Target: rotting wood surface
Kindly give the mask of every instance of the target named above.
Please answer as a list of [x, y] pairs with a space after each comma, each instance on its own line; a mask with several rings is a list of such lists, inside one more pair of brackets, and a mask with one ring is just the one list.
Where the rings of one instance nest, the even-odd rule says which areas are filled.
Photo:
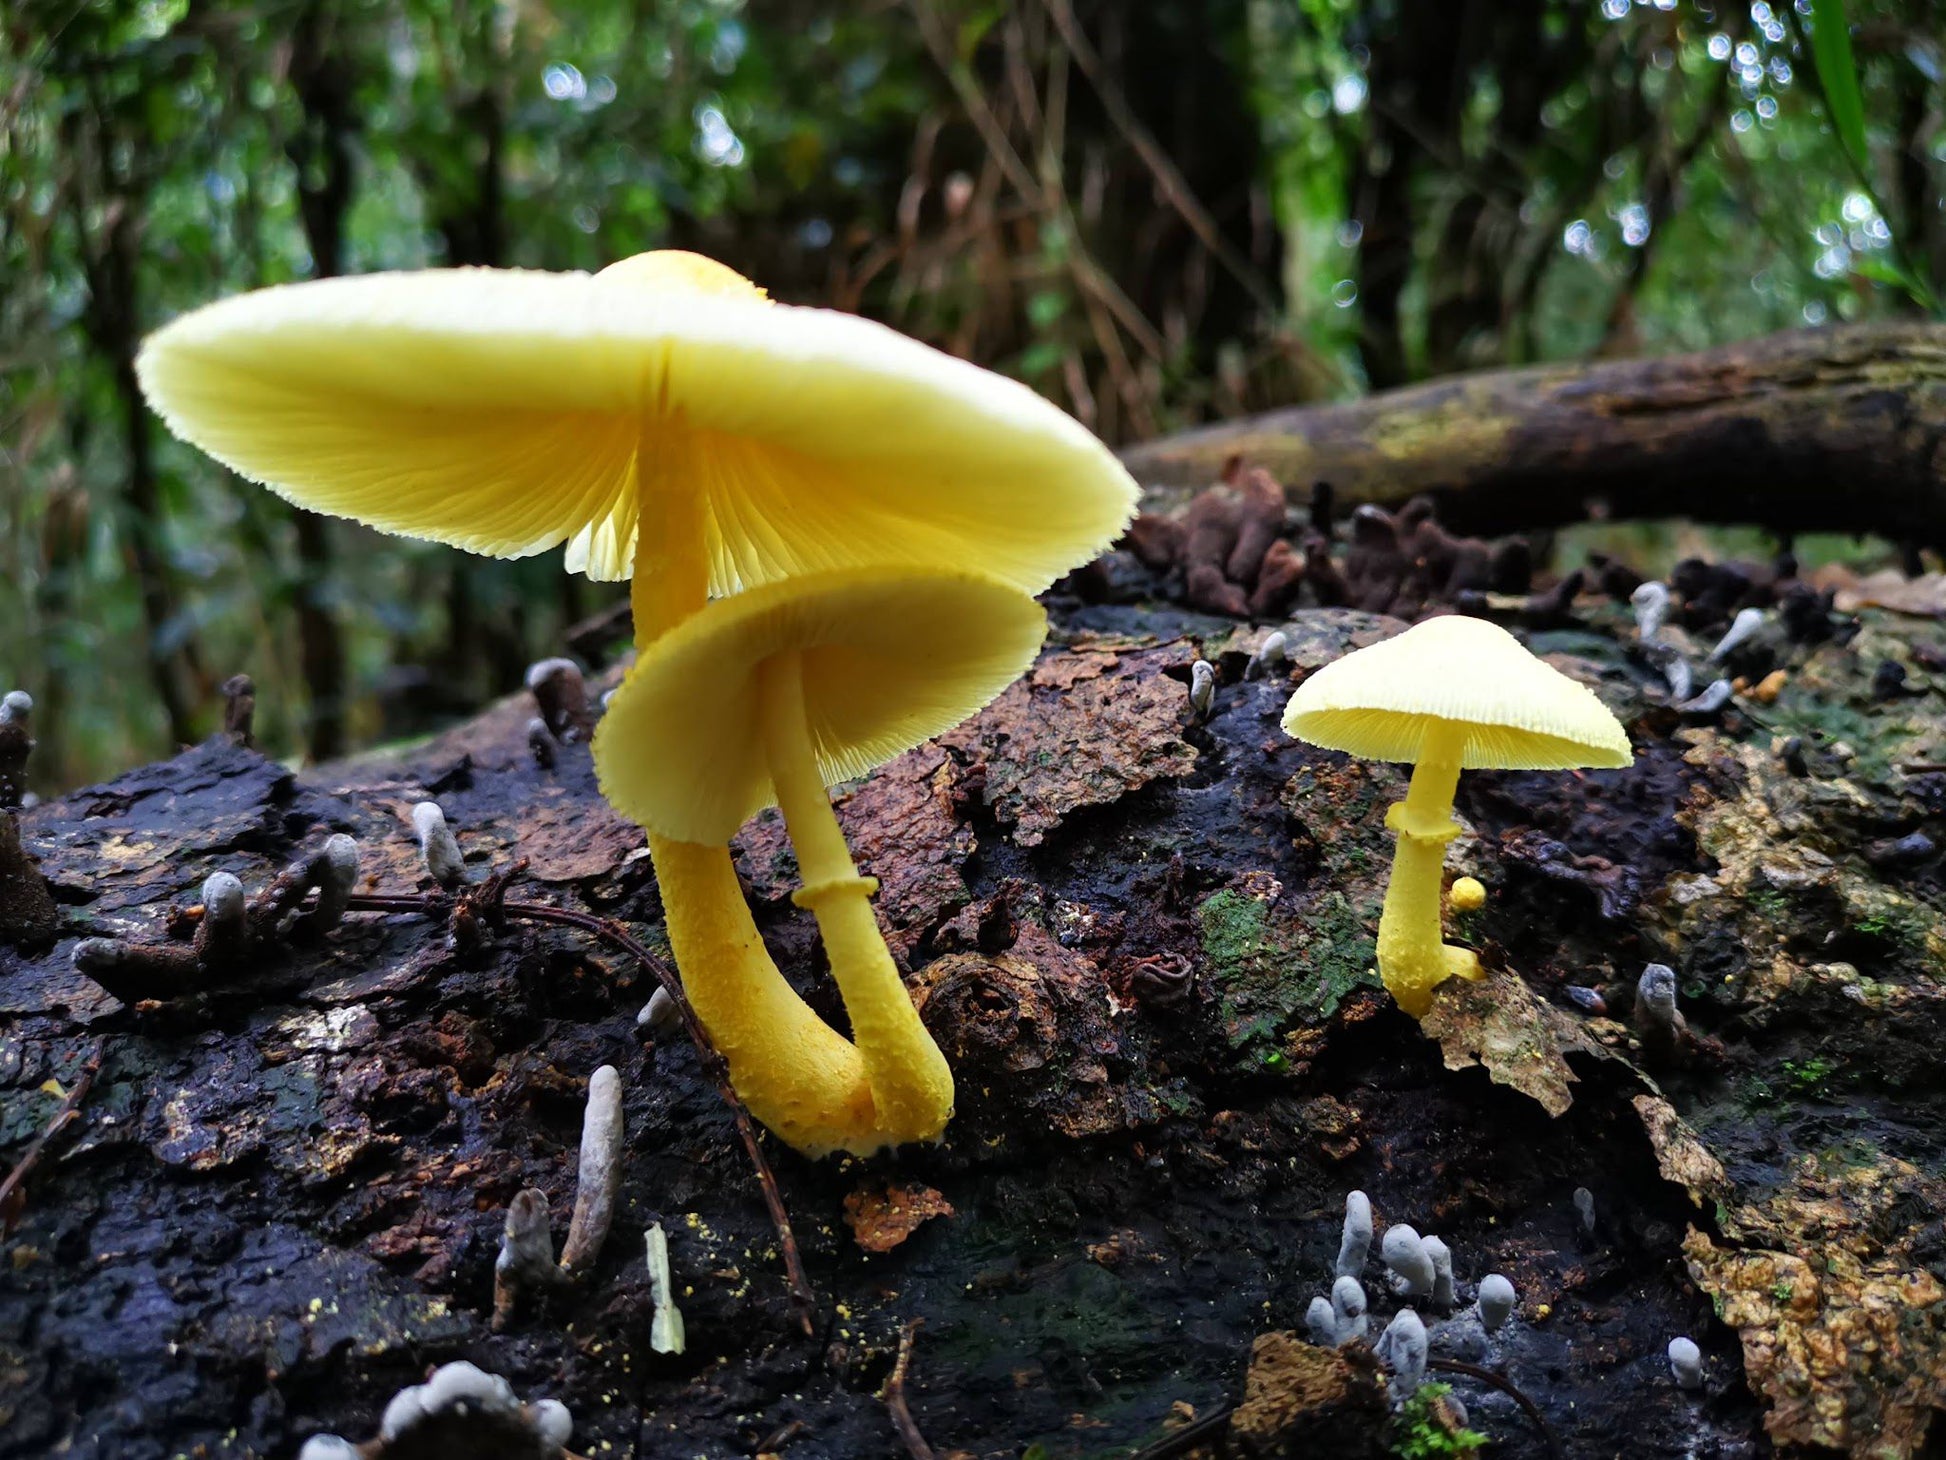
[[1937, 547], [1946, 538], [1946, 325], [1895, 323], [1790, 332], [1692, 354], [1469, 373], [1337, 404], [1292, 408], [1162, 438], [1127, 450], [1123, 459], [1149, 492], [1151, 508], [1165, 506], [1217, 478], [1226, 459], [1239, 454], [1301, 492], [1319, 480], [1331, 482], [1343, 503], [1397, 504], [1422, 491], [1434, 494], [1446, 525], [1460, 532], [1491, 533], [1584, 521], [1591, 513], [1619, 518], [1695, 517], [1796, 531], [1874, 532]]
[[[574, 1411], [577, 1453], [650, 1457], [870, 1458], [904, 1453], [880, 1397], [909, 1321], [924, 1318], [901, 1393], [914, 1425], [940, 1456], [1124, 1457], [1191, 1411], [1238, 1400], [1258, 1335], [1295, 1328], [1328, 1279], [1346, 1190], [1450, 1243], [1463, 1289], [1491, 1270], [1514, 1279], [1520, 1314], [1491, 1352], [1575, 1455], [1757, 1455], [1764, 1432], [1866, 1454], [1916, 1454], [1946, 1373], [1942, 1309], [1941, 859], [1896, 862], [1883, 847], [1946, 819], [1946, 775], [1898, 768], [1940, 761], [1937, 623], [1870, 612], [1853, 643], [1799, 651], [1783, 698], [1698, 727], [1657, 706], [1613, 607], [1534, 645], [1597, 687], [1635, 733], [1636, 767], [1583, 775], [1468, 775], [1454, 859], [1491, 891], [1454, 931], [1526, 982], [1530, 1007], [1441, 1000], [1443, 1050], [1377, 993], [1368, 966], [1401, 772], [1288, 742], [1276, 720], [1296, 677], [1373, 624], [1344, 610], [1301, 613], [1285, 671], [1246, 681], [1233, 623], [1159, 609], [1054, 603], [1058, 640], [1025, 683], [943, 742], [911, 753], [844, 798], [839, 813], [867, 871], [879, 875], [927, 1017], [959, 1074], [959, 1112], [943, 1146], [857, 1163], [773, 1156], [820, 1303], [817, 1335], [798, 1332], [765, 1210], [724, 1108], [686, 1043], [637, 1031], [649, 981], [573, 930], [514, 925], [467, 953], [422, 918], [360, 915], [195, 1006], [127, 1010], [68, 967], [79, 936], [162, 936], [167, 913], [221, 868], [256, 888], [327, 829], [358, 837], [368, 891], [420, 888], [408, 808], [427, 795], [443, 804], [476, 876], [530, 859], [520, 896], [620, 917], [655, 947], [660, 911], [638, 834], [602, 806], [583, 745], [543, 772], [527, 755], [521, 699], [414, 750], [297, 774], [222, 739], [33, 811], [23, 825], [64, 914], [54, 946], [0, 953], [0, 1148], [9, 1164], [47, 1124], [91, 1055], [102, 1061], [81, 1113], [32, 1171], [0, 1274], [0, 1457], [286, 1456], [318, 1429], [368, 1438], [387, 1398], [433, 1363], [464, 1357]], [[586, 1078], [606, 1062], [624, 1074], [629, 1151], [615, 1230], [589, 1275], [492, 1334], [493, 1257], [508, 1201], [539, 1186], [565, 1230]], [[775, 832], [760, 820], [738, 842], [766, 939], [822, 1011], [837, 1014]], [[1677, 967], [1689, 1020], [1723, 1042], [1646, 1071], [1621, 1011], [1648, 959]], [[688, 1352], [654, 1355], [640, 1231], [658, 1220], [669, 1234]], [[938, 1208], [890, 1250], [862, 1249], [847, 1218], [891, 1191]], [[1545, 1452], [1511, 1399], [1460, 1381], [1474, 1422], [1516, 1458]], [[1711, 1380], [1701, 1397], [1675, 1390], [1662, 1354], [1678, 1332], [1702, 1344]], [[1193, 720], [1181, 680], [1199, 645], [1223, 670], [1211, 717]], [[1872, 667], [1889, 655], [1916, 667], [1897, 706], [1871, 701]], [[1787, 734], [1810, 741], [1797, 775], [1770, 747]], [[1591, 1190], [1597, 1227], [1585, 1233], [1569, 1197]], [[1568, 987], [1596, 989], [1610, 1012], [1588, 1015]], [[1367, 1272], [1377, 1322], [1396, 1305]], [[1841, 1361], [1869, 1330], [1872, 1363]]]

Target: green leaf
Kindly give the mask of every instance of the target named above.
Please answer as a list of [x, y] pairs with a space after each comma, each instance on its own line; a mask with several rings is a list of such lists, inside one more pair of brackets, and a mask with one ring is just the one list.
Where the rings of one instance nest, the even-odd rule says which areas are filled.
[[1854, 274], [1883, 285], [1901, 290], [1921, 306], [1929, 308], [1935, 303], [1932, 292], [1923, 280], [1917, 278], [1894, 259], [1875, 256], [1862, 257], [1854, 255], [1851, 262], [1851, 270]]
[[1811, 42], [1819, 79], [1830, 117], [1841, 143], [1860, 166], [1869, 165], [1861, 87], [1849, 35], [1849, 21], [1845, 0], [1813, 0]]

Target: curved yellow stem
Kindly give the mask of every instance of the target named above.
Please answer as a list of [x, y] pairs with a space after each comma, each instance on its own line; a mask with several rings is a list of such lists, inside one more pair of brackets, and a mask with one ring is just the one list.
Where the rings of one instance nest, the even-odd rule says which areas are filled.
[[[731, 1081], [753, 1116], [794, 1147], [809, 1154], [875, 1149], [887, 1141], [868, 1138], [873, 1126], [873, 1097], [860, 1052], [816, 1015], [782, 976], [765, 948], [750, 915], [727, 846], [701, 846], [649, 834], [648, 844], [665, 908], [668, 939], [690, 1003], [729, 1067]], [[653, 421], [645, 423], [637, 464], [639, 523], [631, 596], [637, 646], [645, 646], [707, 603], [708, 572], [702, 506], [683, 458], [680, 429]]]
[[1406, 798], [1389, 809], [1385, 823], [1399, 838], [1379, 926], [1377, 948], [1379, 975], [1402, 1009], [1420, 1019], [1430, 1010], [1433, 989], [1449, 977], [1482, 978], [1477, 956], [1469, 950], [1444, 944], [1441, 917], [1441, 894], [1446, 846], [1462, 829], [1450, 818], [1460, 767], [1463, 729], [1437, 721], [1426, 734]]
[[800, 867], [803, 885], [792, 900], [814, 913], [871, 1091], [873, 1127], [859, 1136], [880, 1145], [937, 1139], [952, 1114], [954, 1091], [950, 1069], [916, 1011], [884, 941], [869, 899], [878, 883], [857, 873], [815, 760], [806, 721], [800, 657], [794, 653], [772, 657], [761, 669], [765, 744], [771, 776]]

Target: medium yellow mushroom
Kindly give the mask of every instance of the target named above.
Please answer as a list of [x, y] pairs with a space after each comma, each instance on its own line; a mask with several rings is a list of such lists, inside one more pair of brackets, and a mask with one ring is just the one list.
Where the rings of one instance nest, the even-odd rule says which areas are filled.
[[1368, 759], [1410, 763], [1416, 766], [1405, 799], [1389, 808], [1385, 823], [1399, 837], [1376, 945], [1380, 976], [1402, 1009], [1418, 1018], [1429, 1011], [1434, 988], [1449, 977], [1482, 977], [1475, 953], [1443, 943], [1440, 896], [1445, 848], [1461, 829], [1450, 815], [1461, 769], [1554, 769], [1627, 766], [1633, 757], [1625, 730], [1593, 693], [1537, 658], [1506, 631], [1482, 619], [1443, 615], [1333, 662], [1305, 679], [1286, 707], [1282, 726], [1294, 738]]
[[[179, 318], [146, 341], [136, 364], [146, 396], [176, 434], [303, 507], [494, 556], [521, 558], [565, 544], [565, 566], [598, 579], [630, 578], [636, 642], [642, 650], [718, 596], [809, 573], [875, 563], [937, 567], [967, 564], [1031, 594], [1112, 543], [1133, 511], [1137, 488], [1109, 451], [1080, 425], [1026, 388], [851, 315], [770, 303], [758, 287], [697, 254], [661, 250], [622, 261], [596, 275], [457, 268], [315, 281], [239, 295]], [[828, 1102], [839, 1089], [862, 1120], [872, 1094], [858, 1050], [815, 1016], [771, 962], [746, 907], [726, 845], [682, 842], [652, 832], [649, 840], [678, 967], [742, 989], [743, 1007], [767, 1009], [805, 1096]]]
[[[730, 1065], [734, 1084], [757, 1117], [800, 1150], [864, 1153], [888, 1144], [937, 1138], [951, 1113], [954, 1087], [946, 1062], [918, 1017], [880, 932], [869, 898], [878, 884], [856, 871], [826, 792], [959, 722], [991, 700], [1033, 661], [1045, 633], [1044, 613], [1028, 594], [979, 574], [874, 567], [807, 575], [716, 601], [647, 648], [615, 696], [597, 732], [594, 753], [604, 792], [616, 807], [656, 832], [684, 844], [725, 844], [752, 814], [778, 804], [798, 858], [802, 885], [793, 900], [814, 913], [851, 1025], [866, 1098], [820, 1026], [814, 1030], [745, 981], [704, 964], [685, 970], [685, 989]], [[830, 1068], [821, 1083], [804, 1078], [806, 1048]]]

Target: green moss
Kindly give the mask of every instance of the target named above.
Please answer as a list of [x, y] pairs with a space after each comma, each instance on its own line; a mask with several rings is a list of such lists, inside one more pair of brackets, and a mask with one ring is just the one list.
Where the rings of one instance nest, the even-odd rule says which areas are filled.
[[1847, 703], [1807, 692], [1787, 691], [1768, 715], [1752, 715], [1768, 730], [1776, 734], [1801, 737], [1816, 745], [1843, 742], [1851, 746], [1857, 757], [1848, 770], [1853, 779], [1880, 783], [1887, 776], [1898, 751], [1921, 732], [1922, 727], [1880, 705], [1864, 711]]
[[1442, 1460], [1446, 1457], [1471, 1455], [1486, 1444], [1486, 1435], [1469, 1428], [1451, 1429], [1445, 1420], [1446, 1410], [1440, 1402], [1452, 1392], [1450, 1386], [1442, 1383], [1423, 1384], [1402, 1407], [1397, 1418], [1392, 1453], [1404, 1460]]
[[1804, 1060], [1785, 1060], [1781, 1068], [1787, 1083], [1799, 1094], [1822, 1095], [1837, 1068], [1834, 1062], [1822, 1056], [1814, 1056]]
[[1221, 1011], [1232, 1047], [1250, 1052], [1261, 1066], [1270, 1067], [1264, 1044], [1274, 1045], [1288, 1029], [1328, 1019], [1355, 988], [1377, 983], [1369, 971], [1375, 956], [1372, 909], [1355, 907], [1343, 893], [1329, 893], [1300, 918], [1279, 911], [1268, 901], [1226, 888], [1206, 899], [1198, 909], [1203, 949], [1219, 993]]

